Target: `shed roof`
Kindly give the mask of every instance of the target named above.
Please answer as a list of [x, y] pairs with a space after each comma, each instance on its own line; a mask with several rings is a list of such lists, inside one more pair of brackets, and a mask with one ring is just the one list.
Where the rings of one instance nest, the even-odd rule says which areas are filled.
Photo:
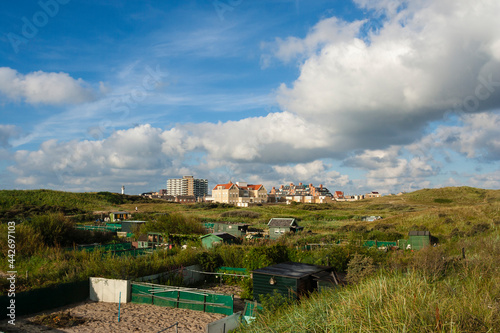
[[430, 236], [430, 231], [410, 231], [408, 235], [411, 236]]
[[148, 235], [144, 234], [142, 234], [138, 237], [138, 241], [148, 241]]
[[253, 271], [253, 273], [268, 275], [279, 276], [293, 278], [301, 278], [310, 275], [314, 274], [330, 269], [330, 267], [326, 266], [321, 266], [309, 264], [300, 263], [292, 262], [287, 262], [278, 264], [258, 269]]
[[282, 227], [290, 226], [294, 225], [295, 219], [296, 218], [271, 218], [269, 222], [268, 221], [268, 226]]
[[213, 235], [223, 240], [232, 240], [236, 239], [236, 237], [228, 233], [224, 232], [216, 232], [218, 233], [213, 233], [204, 235], [199, 238], [205, 238], [209, 236]]

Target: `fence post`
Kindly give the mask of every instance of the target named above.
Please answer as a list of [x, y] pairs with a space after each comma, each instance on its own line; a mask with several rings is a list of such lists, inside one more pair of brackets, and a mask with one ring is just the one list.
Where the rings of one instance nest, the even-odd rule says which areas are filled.
[[120, 313], [121, 297], [121, 291], [119, 294], [119, 300], [118, 315], [118, 322], [120, 322]]
[[176, 308], [179, 308], [180, 295], [180, 291], [178, 291], [177, 299]]

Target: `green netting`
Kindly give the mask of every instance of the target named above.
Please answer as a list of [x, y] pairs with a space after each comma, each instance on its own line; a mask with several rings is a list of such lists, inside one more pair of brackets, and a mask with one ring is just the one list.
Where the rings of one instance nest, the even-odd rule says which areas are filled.
[[103, 226], [83, 225], [79, 225], [75, 227], [77, 229], [94, 231], [113, 232], [120, 231], [121, 229], [121, 225], [115, 226], [108, 226], [110, 225]]
[[161, 285], [149, 284], [140, 284], [132, 283], [131, 289], [132, 293], [131, 298], [131, 302], [138, 303], [154, 304], [154, 305], [179, 308], [229, 315], [233, 314], [233, 296], [229, 295], [213, 294], [195, 289], [180, 288]]
[[367, 241], [364, 241], [366, 242], [362, 245], [365, 247], [388, 247], [397, 246], [397, 242], [395, 241], [378, 241], [371, 240]]

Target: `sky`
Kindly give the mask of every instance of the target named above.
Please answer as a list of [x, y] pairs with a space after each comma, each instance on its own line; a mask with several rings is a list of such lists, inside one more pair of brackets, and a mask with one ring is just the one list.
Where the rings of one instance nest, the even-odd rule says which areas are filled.
[[265, 185], [266, 189], [288, 183], [311, 183], [353, 195], [376, 191], [386, 194], [452, 186], [468, 186], [500, 190], [500, 1], [428, 0], [409, 1], [387, 0], [251, 0], [109, 1], [86, 0], [8, 1], [0, 13], [0, 189], [49, 189], [81, 192], [108, 191], [135, 194], [166, 188], [166, 179], [191, 175], [209, 180], [209, 187], [232, 180]]

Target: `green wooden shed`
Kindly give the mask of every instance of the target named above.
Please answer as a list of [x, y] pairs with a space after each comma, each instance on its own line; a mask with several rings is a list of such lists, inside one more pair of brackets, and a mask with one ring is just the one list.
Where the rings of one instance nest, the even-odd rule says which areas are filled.
[[268, 225], [269, 229], [269, 239], [277, 239], [281, 237], [284, 233], [289, 232], [295, 232], [303, 230], [303, 227], [300, 227], [294, 218], [271, 218], [267, 225]]
[[330, 272], [332, 267], [292, 262], [285, 262], [252, 271], [253, 285], [253, 290], [254, 300], [260, 301], [261, 295], [272, 294], [274, 290], [287, 297], [298, 299], [302, 296], [314, 291], [318, 289], [318, 280], [316, 276], [323, 272]]
[[209, 249], [220, 244], [232, 244], [237, 238], [234, 236], [228, 233], [212, 233], [200, 237], [202, 242], [202, 246], [205, 248]]
[[429, 231], [410, 231], [408, 234], [408, 240], [398, 240], [399, 248], [403, 249], [412, 250], [419, 250], [423, 248], [437, 243], [438, 242], [437, 238], [432, 236]]
[[249, 224], [238, 223], [226, 221], [218, 221], [216, 222], [211, 222], [204, 225], [208, 232], [214, 233], [215, 232], [224, 232], [228, 233], [237, 237], [241, 237], [245, 236], [248, 230]]

